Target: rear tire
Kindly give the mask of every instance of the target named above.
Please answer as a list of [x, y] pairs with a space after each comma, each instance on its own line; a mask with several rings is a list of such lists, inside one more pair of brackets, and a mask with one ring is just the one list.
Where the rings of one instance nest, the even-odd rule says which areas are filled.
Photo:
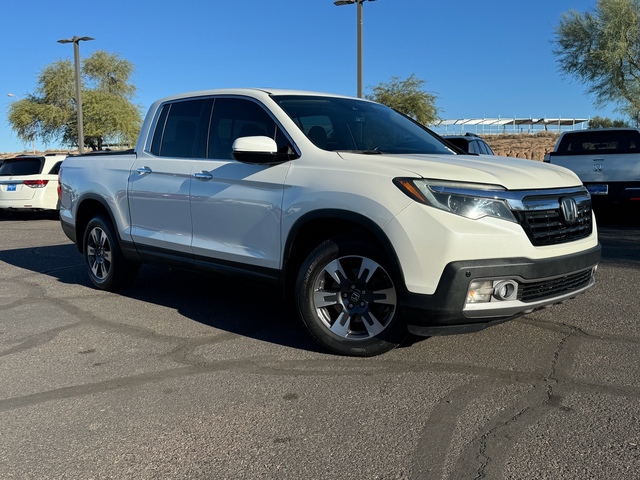
[[305, 325], [313, 337], [332, 352], [353, 356], [374, 356], [395, 348], [406, 336], [406, 328], [399, 318], [396, 287], [384, 255], [379, 250], [356, 238], [340, 237], [323, 242], [311, 253], [301, 267], [296, 284], [296, 300], [298, 312]]
[[83, 254], [89, 277], [94, 286], [102, 290], [113, 291], [130, 286], [135, 279], [139, 268], [139, 264], [127, 260], [123, 255], [116, 237], [114, 229], [110, 221], [100, 215], [95, 217], [88, 223], [84, 233]]

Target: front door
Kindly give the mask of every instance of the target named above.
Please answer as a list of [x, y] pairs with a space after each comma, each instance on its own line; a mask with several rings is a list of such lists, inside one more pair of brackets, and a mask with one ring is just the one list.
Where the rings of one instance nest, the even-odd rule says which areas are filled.
[[285, 149], [287, 141], [278, 126], [262, 106], [248, 99], [234, 98], [218, 98], [214, 103], [206, 158], [195, 161], [191, 184], [191, 215], [193, 223], [193, 251], [197, 261], [215, 260], [225, 262], [231, 266], [235, 263], [277, 270], [280, 266], [282, 205], [284, 182], [291, 162], [274, 165], [256, 165], [240, 163], [233, 158], [231, 148], [234, 139], [244, 136], [269, 136]]

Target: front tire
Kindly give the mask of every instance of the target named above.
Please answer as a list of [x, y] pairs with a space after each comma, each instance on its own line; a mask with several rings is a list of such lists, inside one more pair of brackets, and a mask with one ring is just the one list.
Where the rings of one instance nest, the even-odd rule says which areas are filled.
[[130, 286], [134, 281], [139, 268], [138, 264], [128, 261], [123, 255], [119, 245], [111, 222], [104, 217], [100, 215], [95, 217], [88, 223], [84, 233], [83, 254], [89, 277], [94, 286], [102, 290], [113, 291]]
[[356, 238], [342, 237], [325, 241], [310, 254], [301, 268], [296, 284], [296, 301], [299, 315], [312, 336], [323, 345], [335, 353], [353, 356], [374, 356], [395, 348], [406, 337], [406, 329], [399, 318], [396, 287], [384, 256], [379, 250]]

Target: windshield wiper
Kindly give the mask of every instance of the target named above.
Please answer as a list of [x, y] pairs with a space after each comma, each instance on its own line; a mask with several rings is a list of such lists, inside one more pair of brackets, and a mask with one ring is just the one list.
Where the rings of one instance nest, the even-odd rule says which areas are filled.
[[374, 155], [380, 154], [384, 153], [379, 150], [337, 150], [337, 152], [353, 153], [357, 154]]

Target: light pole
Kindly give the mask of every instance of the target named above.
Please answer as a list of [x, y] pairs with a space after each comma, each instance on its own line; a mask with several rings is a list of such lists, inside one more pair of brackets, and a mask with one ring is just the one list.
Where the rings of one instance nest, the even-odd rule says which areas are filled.
[[366, 1], [376, 1], [374, 0], [334, 0], [334, 5], [339, 6], [353, 4], [357, 4], [357, 94], [358, 98], [362, 98], [362, 37], [363, 15], [363, 3]]
[[84, 153], [84, 142], [83, 123], [82, 110], [81, 87], [80, 67], [79, 46], [79, 41], [87, 41], [94, 40], [94, 38], [86, 36], [82, 37], [75, 36], [69, 39], [62, 39], [57, 42], [63, 44], [70, 43], [74, 43], [74, 56], [75, 76], [76, 92], [77, 114], [77, 122], [78, 144], [79, 152], [80, 154]]
[[[32, 143], [32, 147], [33, 153], [34, 155], [36, 153], [35, 140], [35, 129], [31, 136]], [[7, 96], [15, 99], [20, 100], [20, 97], [12, 93], [8, 93]]]

